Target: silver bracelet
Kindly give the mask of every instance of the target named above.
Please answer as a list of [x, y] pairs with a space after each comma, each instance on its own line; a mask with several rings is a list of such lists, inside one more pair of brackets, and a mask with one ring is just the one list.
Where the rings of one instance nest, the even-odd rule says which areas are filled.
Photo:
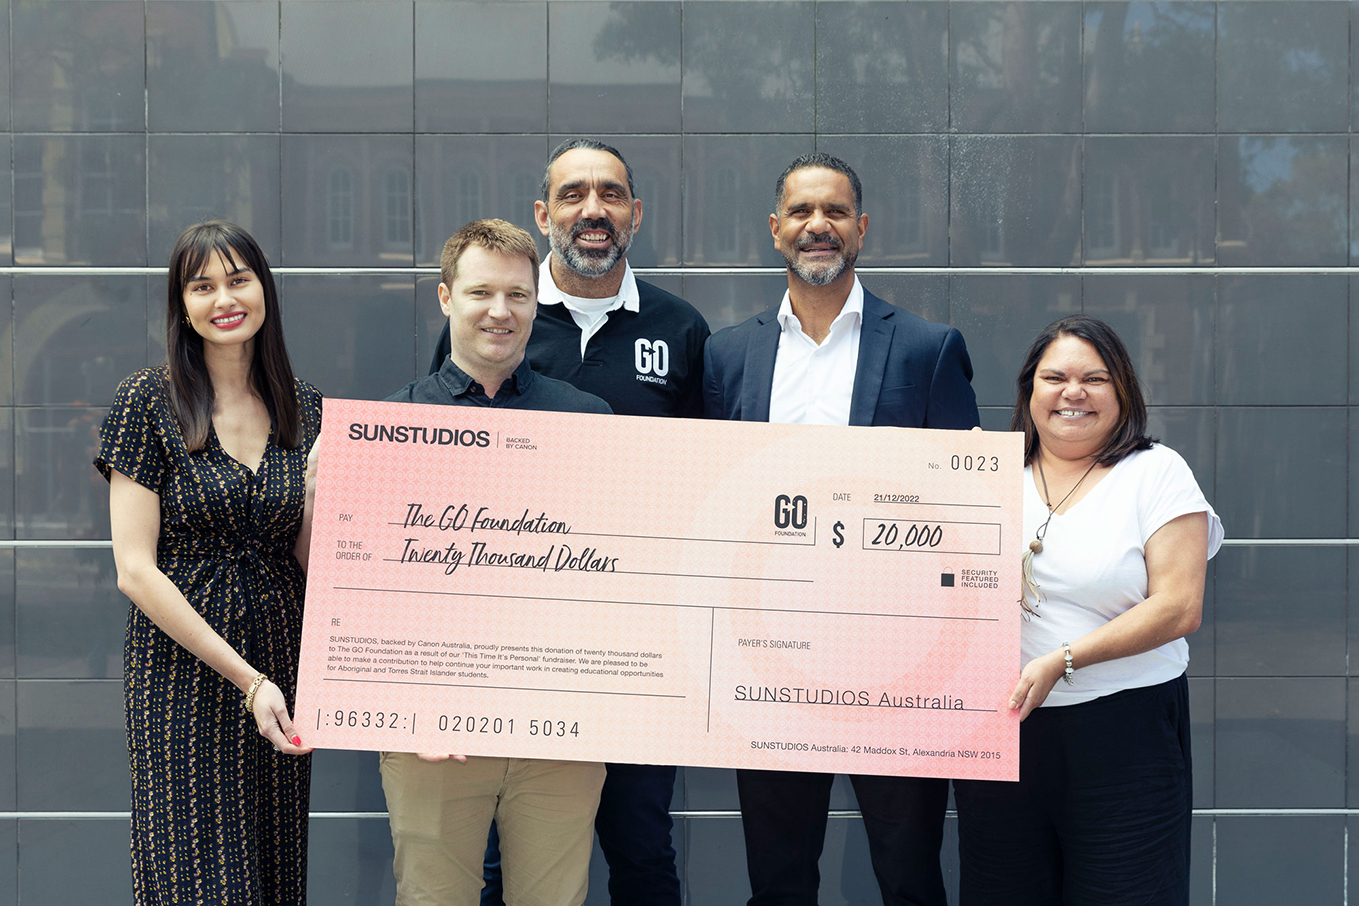
[[1073, 659], [1070, 642], [1062, 642], [1061, 645], [1064, 653], [1065, 665], [1064, 672], [1062, 678], [1068, 685], [1074, 685], [1074, 674]]

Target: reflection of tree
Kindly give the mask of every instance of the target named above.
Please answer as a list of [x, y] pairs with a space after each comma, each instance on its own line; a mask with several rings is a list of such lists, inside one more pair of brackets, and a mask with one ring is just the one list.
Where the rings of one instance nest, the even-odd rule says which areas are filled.
[[[753, 98], [794, 98], [811, 95], [814, 70], [812, 54], [793, 55], [805, 45], [810, 52], [811, 43], [797, 40], [800, 17], [791, 4], [786, 14], [768, 19], [769, 28], [758, 29], [735, 27], [706, 31], [702, 40], [690, 41], [683, 50], [686, 69], [704, 77], [713, 98], [723, 101], [748, 101]], [[678, 41], [658, 41], [654, 38], [674, 29], [675, 15], [669, 4], [613, 3], [610, 16], [595, 38], [594, 51], [598, 58], [672, 66], [680, 63], [680, 46]]]
[[1346, 231], [1347, 201], [1344, 193], [1345, 165], [1342, 143], [1329, 146], [1312, 137], [1243, 137], [1240, 141], [1243, 194], [1242, 202], [1247, 248], [1257, 254], [1267, 250], [1290, 250], [1309, 262], [1330, 255], [1343, 257]]
[[1215, 12], [1213, 4], [1155, 3], [1102, 3], [1087, 13], [1085, 37], [1087, 48], [1087, 103], [1106, 108], [1117, 99], [1117, 109], [1137, 117], [1146, 109], [1145, 98], [1154, 98], [1156, 121], [1181, 128], [1200, 124], [1206, 112], [1211, 126], [1211, 105], [1204, 109], [1201, 95], [1184, 90], [1185, 67], [1199, 60], [1208, 79], [1212, 78], [1212, 38]]

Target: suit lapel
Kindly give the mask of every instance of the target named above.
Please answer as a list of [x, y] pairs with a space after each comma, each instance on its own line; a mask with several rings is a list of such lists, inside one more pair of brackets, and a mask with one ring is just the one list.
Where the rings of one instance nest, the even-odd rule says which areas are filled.
[[864, 310], [858, 358], [850, 408], [849, 425], [867, 426], [872, 424], [883, 379], [894, 330], [891, 307], [865, 290], [864, 295]]
[[747, 347], [741, 398], [741, 419], [749, 421], [768, 421], [769, 415], [774, 367], [780, 336], [780, 328], [776, 307], [758, 315], [760, 325]]

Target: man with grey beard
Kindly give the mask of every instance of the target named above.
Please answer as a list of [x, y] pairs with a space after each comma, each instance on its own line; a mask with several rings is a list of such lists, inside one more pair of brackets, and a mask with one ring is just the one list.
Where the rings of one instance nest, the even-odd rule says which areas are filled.
[[[533, 370], [605, 399], [616, 414], [674, 417], [702, 415], [703, 348], [710, 331], [704, 318], [690, 303], [635, 277], [625, 256], [644, 214], [631, 169], [617, 149], [589, 138], [564, 141], [550, 155], [542, 184], [542, 198], [534, 204], [537, 227], [548, 238], [551, 252], [541, 265], [537, 315], [527, 346], [527, 358]], [[609, 889], [613, 906], [679, 906], [681, 900], [668, 812], [677, 770], [672, 766], [610, 764], [594, 826], [610, 870]], [[489, 855], [482, 906], [501, 906], [498, 859], [493, 841]], [[449, 351], [446, 326], [430, 371], [438, 371]], [[570, 477], [590, 482], [589, 473]]]
[[[961, 334], [949, 326], [930, 323], [865, 291], [855, 274], [855, 263], [868, 226], [859, 178], [847, 163], [826, 153], [797, 157], [778, 178], [769, 226], [775, 246], [787, 263], [788, 290], [779, 305], [710, 337], [705, 353], [704, 410], [709, 418], [832, 425], [867, 425], [967, 429], [978, 424], [971, 365]], [[820, 881], [818, 862], [823, 846], [833, 774], [738, 769], [737, 778], [752, 895], [748, 906], [816, 906]], [[948, 780], [852, 774], [873, 865], [885, 906], [946, 906], [939, 856], [948, 789]]]

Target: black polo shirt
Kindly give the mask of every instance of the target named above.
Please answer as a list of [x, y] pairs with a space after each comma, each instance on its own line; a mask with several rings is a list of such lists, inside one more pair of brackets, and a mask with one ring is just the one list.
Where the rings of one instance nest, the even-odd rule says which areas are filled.
[[611, 414], [611, 409], [602, 399], [577, 389], [568, 383], [535, 373], [526, 358], [500, 387], [495, 397], [488, 397], [483, 387], [446, 356], [437, 372], [413, 382], [389, 397], [386, 401], [429, 404], [436, 404], [603, 414]]

